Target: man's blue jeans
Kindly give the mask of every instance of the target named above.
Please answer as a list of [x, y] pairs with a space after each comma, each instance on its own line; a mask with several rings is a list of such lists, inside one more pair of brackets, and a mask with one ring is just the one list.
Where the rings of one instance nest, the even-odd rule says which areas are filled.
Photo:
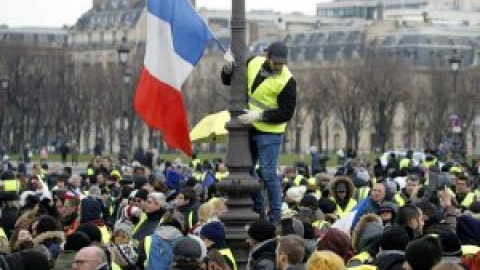
[[[280, 146], [283, 141], [283, 135], [273, 134], [267, 135], [263, 134], [261, 135], [253, 135], [250, 139], [250, 144], [253, 166], [255, 166], [259, 161], [260, 171], [260, 179], [263, 183], [267, 191], [269, 203], [269, 211], [268, 216], [271, 222], [278, 222], [281, 217], [282, 192], [281, 181], [277, 174], [277, 169], [280, 147]], [[264, 201], [263, 190], [259, 190], [253, 197], [254, 201], [254, 210], [262, 216], [264, 215]], [[252, 173], [256, 170], [253, 167]]]

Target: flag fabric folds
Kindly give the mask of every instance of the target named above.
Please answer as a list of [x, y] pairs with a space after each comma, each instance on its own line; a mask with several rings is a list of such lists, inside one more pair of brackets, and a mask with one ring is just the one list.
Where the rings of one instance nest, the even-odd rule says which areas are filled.
[[185, 108], [181, 93], [181, 87], [201, 57], [208, 42], [214, 39], [213, 34], [188, 0], [147, 0], [147, 43], [143, 69], [141, 72], [135, 95], [134, 105], [136, 113], [151, 127], [162, 132], [165, 141], [169, 147], [179, 149], [191, 157], [192, 149], [189, 134]]

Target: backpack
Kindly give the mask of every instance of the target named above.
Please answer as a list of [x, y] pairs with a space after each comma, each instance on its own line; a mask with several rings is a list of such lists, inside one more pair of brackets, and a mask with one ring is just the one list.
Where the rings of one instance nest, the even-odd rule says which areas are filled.
[[152, 240], [151, 247], [149, 253], [149, 260], [147, 266], [144, 270], [170, 270], [173, 262], [173, 256], [174, 258], [173, 251], [174, 247], [181, 238], [182, 237], [178, 237], [173, 239], [164, 239], [156, 234], [152, 234]]

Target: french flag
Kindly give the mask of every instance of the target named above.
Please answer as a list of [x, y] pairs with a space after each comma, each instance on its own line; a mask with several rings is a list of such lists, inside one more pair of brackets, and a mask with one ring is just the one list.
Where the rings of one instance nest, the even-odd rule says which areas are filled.
[[183, 151], [187, 155], [192, 156], [192, 147], [189, 135], [186, 114], [181, 92], [181, 87], [201, 57], [208, 42], [214, 39], [213, 34], [188, 0], [147, 0], [147, 43], [143, 69], [135, 93], [134, 107], [137, 114], [151, 127], [162, 132], [165, 141], [169, 147]]

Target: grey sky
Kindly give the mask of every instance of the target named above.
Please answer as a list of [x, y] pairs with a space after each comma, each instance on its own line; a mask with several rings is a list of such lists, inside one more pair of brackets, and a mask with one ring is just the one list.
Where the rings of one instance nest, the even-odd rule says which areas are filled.
[[[75, 23], [79, 16], [89, 9], [92, 4], [92, 0], [0, 0], [0, 24], [6, 24], [13, 27], [20, 26], [30, 26], [59, 27], [66, 24], [71, 25]], [[246, 0], [247, 9], [273, 9], [278, 11], [287, 12], [299, 11], [309, 14], [315, 14], [315, 4], [319, 2], [327, 2], [330, 0], [299, 0], [295, 1], [289, 0]], [[231, 0], [197, 0], [198, 7], [203, 7], [219, 9], [231, 9]]]

